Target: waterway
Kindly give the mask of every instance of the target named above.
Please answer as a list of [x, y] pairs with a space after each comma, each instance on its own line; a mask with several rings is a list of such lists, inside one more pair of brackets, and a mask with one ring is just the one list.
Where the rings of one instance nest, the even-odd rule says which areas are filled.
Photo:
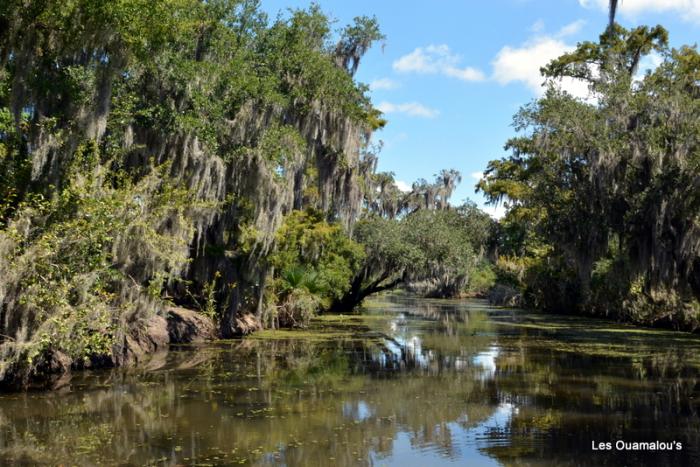
[[391, 293], [366, 302], [361, 314], [322, 317], [303, 330], [261, 332], [250, 338], [173, 348], [136, 368], [84, 372], [70, 376], [56, 391], [0, 395], [0, 465], [98, 465], [415, 466], [467, 465], [471, 466], [700, 465], [700, 339], [696, 336], [573, 317], [547, 315], [491, 307], [479, 300], [432, 300]]

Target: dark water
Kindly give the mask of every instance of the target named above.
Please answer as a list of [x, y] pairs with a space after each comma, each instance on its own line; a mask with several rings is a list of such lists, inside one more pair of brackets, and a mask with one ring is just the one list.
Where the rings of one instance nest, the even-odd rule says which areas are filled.
[[[332, 319], [296, 334], [278, 333], [262, 338], [177, 349], [155, 357], [145, 368], [77, 374], [60, 391], [0, 396], [0, 465], [278, 465], [301, 466], [354, 465], [398, 466], [593, 465], [700, 465], [700, 340], [696, 337], [571, 318], [547, 316], [490, 308], [478, 301], [435, 301], [392, 295], [367, 303], [368, 318]], [[615, 442], [680, 442], [683, 448], [663, 451], [616, 450]], [[592, 442], [612, 442], [611, 451], [592, 451]]]

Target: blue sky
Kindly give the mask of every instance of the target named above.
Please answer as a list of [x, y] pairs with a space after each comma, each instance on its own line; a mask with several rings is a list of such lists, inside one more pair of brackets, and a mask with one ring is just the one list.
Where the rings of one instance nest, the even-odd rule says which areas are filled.
[[[361, 15], [376, 15], [387, 39], [383, 48], [377, 45], [364, 57], [356, 77], [360, 81], [372, 85], [372, 101], [384, 112], [389, 124], [375, 136], [384, 142], [378, 170], [394, 172], [397, 180], [409, 185], [419, 177], [430, 179], [442, 168], [455, 168], [463, 174], [463, 181], [453, 196], [453, 205], [469, 197], [483, 207], [483, 198], [474, 192], [474, 185], [489, 160], [505, 155], [503, 145], [513, 134], [512, 117], [519, 107], [537, 97], [541, 81], [537, 70], [549, 60], [584, 40], [595, 40], [607, 22], [606, 0], [493, 0], [489, 1], [445, 0], [419, 1], [399, 0], [316, 1], [341, 27]], [[695, 44], [700, 36], [700, 0], [623, 0], [618, 21], [627, 27], [643, 24], [663, 24], [669, 31], [672, 45]], [[288, 8], [307, 7], [311, 2], [300, 0], [262, 0], [262, 7], [273, 16]], [[584, 92], [582, 87], [573, 83], [562, 85], [576, 93]], [[647, 60], [646, 66], [651, 66], [654, 60]]]

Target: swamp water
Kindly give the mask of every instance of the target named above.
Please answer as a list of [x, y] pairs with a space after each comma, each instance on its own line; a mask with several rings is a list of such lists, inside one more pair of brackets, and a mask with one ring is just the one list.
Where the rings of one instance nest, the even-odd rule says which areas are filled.
[[[700, 465], [700, 339], [696, 336], [636, 328], [612, 323], [494, 308], [475, 300], [426, 300], [404, 295], [387, 295], [366, 302], [363, 316], [330, 316], [315, 321], [309, 329], [297, 331], [264, 331], [248, 339], [172, 349], [139, 368], [78, 373], [58, 391], [0, 395], [0, 465], [277, 465], [300, 466], [364, 465], [384, 466], [497, 465]], [[682, 450], [652, 451], [616, 450], [617, 441], [636, 442], [681, 442]], [[612, 442], [611, 451], [592, 451], [592, 442]]]

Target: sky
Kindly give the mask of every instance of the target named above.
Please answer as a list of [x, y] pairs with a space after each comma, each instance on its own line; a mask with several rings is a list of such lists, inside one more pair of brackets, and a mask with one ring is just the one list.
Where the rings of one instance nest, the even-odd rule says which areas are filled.
[[[318, 0], [322, 10], [337, 21], [338, 28], [350, 23], [355, 16], [376, 16], [387, 40], [369, 51], [362, 60], [355, 79], [370, 85], [372, 102], [385, 114], [388, 124], [373, 137], [384, 142], [377, 170], [394, 172], [398, 186], [408, 189], [413, 181], [421, 177], [429, 180], [442, 169], [458, 169], [464, 179], [450, 200], [456, 205], [469, 198], [496, 217], [501, 215], [503, 207], [487, 207], [474, 186], [489, 161], [507, 155], [503, 147], [506, 141], [516, 134], [511, 119], [519, 108], [537, 98], [542, 92], [539, 68], [584, 40], [596, 40], [607, 24], [607, 0], [351, 0]], [[696, 44], [700, 34], [700, 0], [621, 0], [617, 21], [626, 27], [661, 24], [669, 30], [671, 45]], [[307, 8], [311, 2], [307, 0], [262, 0], [262, 7], [272, 17], [291, 8]], [[561, 86], [584, 98], [587, 92], [581, 83], [566, 82]], [[658, 60], [650, 56], [641, 67], [652, 68]]]

